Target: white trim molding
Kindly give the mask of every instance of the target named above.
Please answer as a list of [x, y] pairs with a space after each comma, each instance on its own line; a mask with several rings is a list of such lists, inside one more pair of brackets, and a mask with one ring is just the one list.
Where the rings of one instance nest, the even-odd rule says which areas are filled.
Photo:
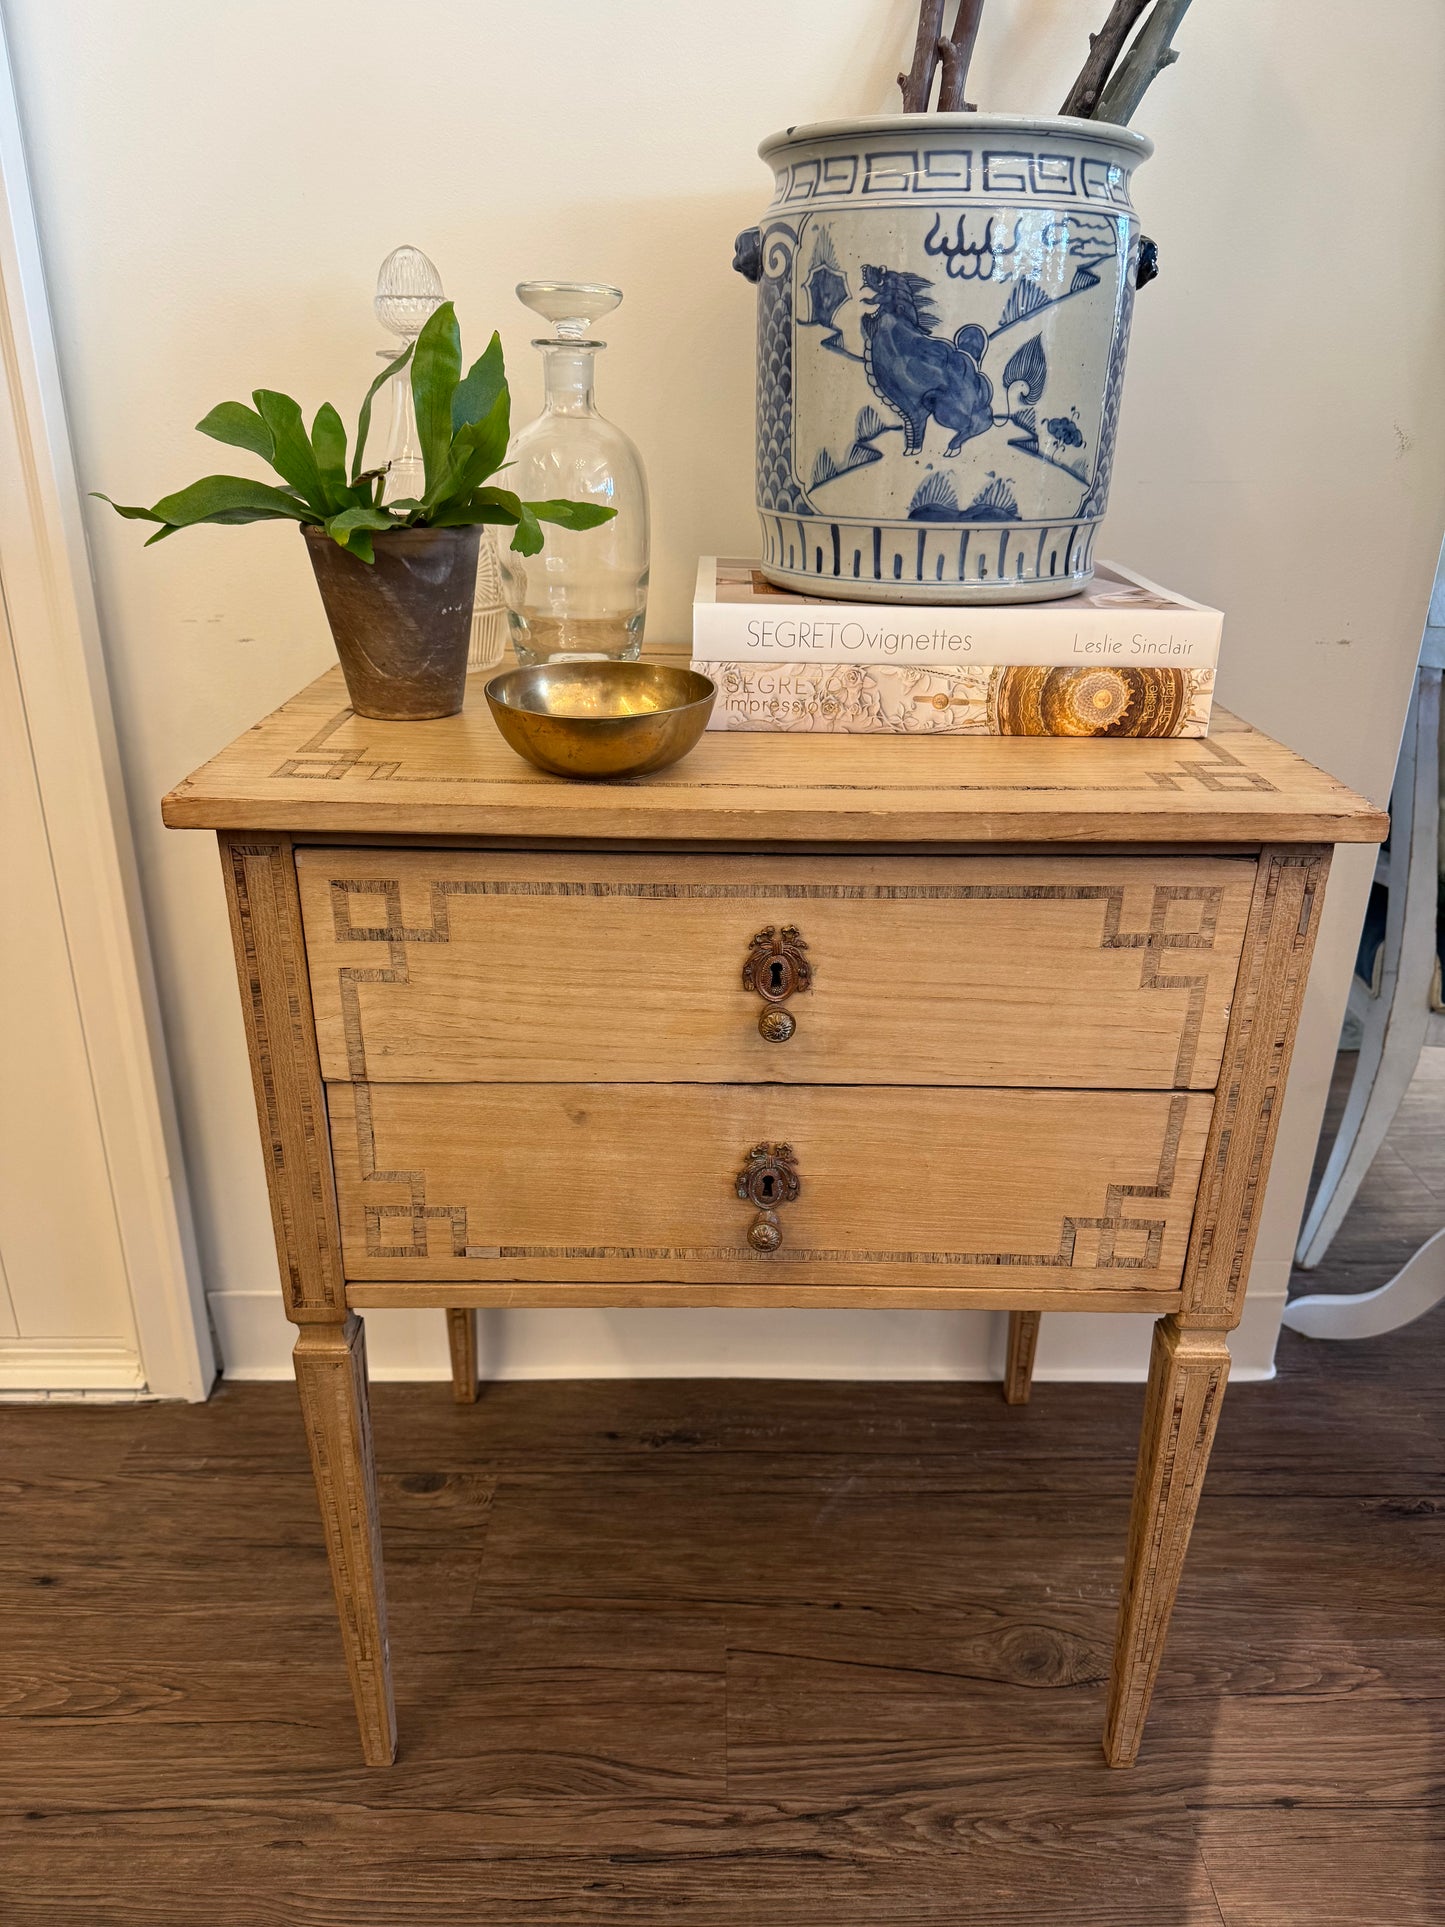
[[[709, 1377], [868, 1381], [997, 1381], [1002, 1378], [1007, 1314], [968, 1311], [638, 1308], [488, 1308], [478, 1315], [483, 1380]], [[1049, 1313], [1043, 1319], [1036, 1382], [1145, 1382], [1154, 1322], [1152, 1315]], [[295, 1330], [286, 1320], [280, 1293], [273, 1288], [212, 1293], [211, 1305], [228, 1380], [291, 1380]], [[444, 1315], [432, 1309], [384, 1309], [365, 1312], [369, 1376], [374, 1382], [450, 1380]], [[1241, 1326], [1230, 1335], [1236, 1383], [1269, 1379], [1282, 1298], [1250, 1294]]]
[[[0, 19], [0, 591], [11, 632], [140, 1348], [145, 1385], [155, 1395], [196, 1400], [207, 1396], [215, 1371], [119, 762], [93, 589], [8, 46]], [[116, 1362], [55, 1352], [51, 1364], [97, 1390]], [[38, 1351], [20, 1370], [31, 1387], [46, 1355]], [[0, 1357], [0, 1385], [15, 1385], [7, 1349]]]
[[0, 1339], [0, 1403], [14, 1397], [28, 1401], [38, 1394], [137, 1394], [148, 1390], [146, 1375], [130, 1342]]

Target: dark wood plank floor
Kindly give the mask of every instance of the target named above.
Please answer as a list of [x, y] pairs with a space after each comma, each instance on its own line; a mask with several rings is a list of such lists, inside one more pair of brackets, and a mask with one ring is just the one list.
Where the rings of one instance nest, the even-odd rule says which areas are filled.
[[224, 1387], [207, 1408], [0, 1408], [0, 1921], [7, 1927], [428, 1927], [680, 1922], [685, 1927], [873, 1927], [1008, 1922], [1044, 1927], [1418, 1927], [1445, 1921], [1445, 1310], [1393, 1338], [1340, 1348], [1286, 1338], [1276, 1383], [1231, 1389], [1141, 1766], [1111, 1773], [1098, 1751], [1140, 1388], [1041, 1385], [1030, 1409], [1007, 1410], [992, 1386], [673, 1382], [498, 1385], [475, 1410], [454, 1409], [443, 1387], [382, 1386], [374, 1394], [403, 1752], [390, 1773], [360, 1768], [294, 1394], [288, 1386]]
[[391, 1773], [360, 1768], [294, 1398], [288, 1386], [234, 1386], [203, 1408], [8, 1408], [0, 1412], [0, 1918], [3, 1922], [417, 1927], [459, 1921], [567, 1923], [1097, 1923], [1099, 1927], [1404, 1927], [1445, 1919], [1445, 1459], [1440, 1428], [1440, 1315], [1393, 1339], [1336, 1350], [1287, 1341], [1278, 1382], [1232, 1389], [1141, 1766], [1110, 1773], [1097, 1750], [1140, 1392], [1120, 1387], [1040, 1386], [1031, 1409], [1008, 1411], [993, 1387], [683, 1382], [500, 1385], [473, 1411], [453, 1409], [440, 1387], [379, 1387], [376, 1399], [403, 1751]]
[[[1294, 1284], [1298, 1290], [1359, 1292], [1373, 1290], [1386, 1283], [1421, 1245], [1445, 1224], [1445, 1049], [1432, 1048], [1422, 1051], [1419, 1065], [1386, 1139], [1373, 1162], [1355, 1204], [1337, 1233], [1321, 1265], [1312, 1273], [1296, 1272]], [[1352, 1052], [1339, 1054], [1326, 1117], [1326, 1132], [1315, 1167], [1318, 1175], [1346, 1098], [1357, 1058]]]

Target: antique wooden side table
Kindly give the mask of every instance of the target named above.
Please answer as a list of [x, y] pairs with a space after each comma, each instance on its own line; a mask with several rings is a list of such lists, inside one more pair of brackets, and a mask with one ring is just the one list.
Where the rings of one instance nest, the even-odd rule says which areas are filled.
[[714, 734], [676, 768], [628, 783], [570, 783], [540, 775], [504, 747], [475, 688], [466, 714], [440, 722], [387, 725], [354, 717], [334, 670], [238, 740], [165, 799], [167, 824], [218, 831], [295, 1365], [366, 1761], [388, 1764], [396, 1745], [360, 1311], [390, 1305], [446, 1310], [458, 1396], [476, 1395], [476, 1306], [990, 1307], [1011, 1313], [1006, 1397], [1026, 1399], [1040, 1314], [1049, 1310], [1157, 1313], [1104, 1742], [1113, 1765], [1134, 1761], [1219, 1411], [1332, 844], [1382, 838], [1384, 815], [1283, 748], [1224, 714], [1207, 741], [855, 738]]

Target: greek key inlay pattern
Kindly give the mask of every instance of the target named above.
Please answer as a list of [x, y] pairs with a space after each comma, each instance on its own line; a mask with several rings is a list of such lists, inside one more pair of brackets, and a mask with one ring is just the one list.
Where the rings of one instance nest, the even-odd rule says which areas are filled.
[[[1168, 951], [1208, 951], [1214, 945], [1223, 890], [1216, 886], [1155, 885], [1146, 930], [1124, 930], [1124, 884], [861, 884], [434, 879], [429, 886], [429, 924], [409, 925], [404, 921], [399, 878], [352, 876], [330, 881], [334, 935], [339, 943], [386, 943], [386, 966], [341, 966], [338, 987], [348, 1071], [355, 1093], [359, 1166], [363, 1183], [407, 1186], [409, 1202], [365, 1206], [367, 1257], [426, 1258], [432, 1221], [449, 1226], [452, 1256], [468, 1258], [622, 1258], [767, 1261], [769, 1254], [740, 1247], [493, 1246], [470, 1242], [465, 1205], [428, 1205], [424, 1171], [384, 1169], [378, 1165], [359, 987], [364, 983], [409, 984], [408, 945], [451, 942], [450, 902], [453, 897], [539, 897], [760, 900], [932, 900], [1100, 902], [1103, 910], [1100, 949], [1141, 951], [1140, 989], [1185, 990], [1187, 999], [1174, 1072], [1175, 1088], [1187, 1087], [1196, 1055], [1209, 979], [1164, 968]], [[1175, 1099], [1157, 1178], [1151, 1187], [1110, 1186], [1100, 1218], [1064, 1219], [1055, 1251], [1043, 1254], [790, 1250], [788, 1256], [833, 1263], [897, 1262], [962, 1266], [1074, 1266], [1078, 1231], [1098, 1230], [1095, 1269], [1157, 1269], [1165, 1222], [1122, 1216], [1125, 1197], [1169, 1198], [1184, 1112], [1183, 1100]], [[1198, 903], [1198, 923], [1192, 931], [1171, 931], [1167, 925], [1172, 904]], [[378, 898], [386, 909], [383, 922], [356, 923], [352, 914], [356, 898]], [[1121, 1232], [1145, 1234], [1142, 1250], [1124, 1252], [1117, 1240]], [[409, 1233], [406, 1243], [386, 1242], [386, 1228], [401, 1223]]]
[[[354, 712], [348, 708], [338, 711], [326, 724], [272, 771], [270, 780], [298, 779], [338, 783], [352, 779], [366, 782], [434, 785], [439, 787], [534, 788], [546, 777], [463, 773], [409, 772], [400, 758], [371, 758], [364, 743], [345, 747], [331, 744], [336, 732], [353, 719]], [[609, 789], [683, 787], [696, 790], [731, 789], [833, 793], [936, 794], [940, 789], [1002, 791], [1024, 787], [1043, 794], [1074, 795], [1069, 785], [1011, 784], [993, 780], [971, 780], [961, 767], [950, 771], [948, 784], [889, 782], [872, 784], [817, 781], [782, 781], [773, 771], [764, 779], [713, 778], [664, 770], [642, 778], [613, 778]], [[1277, 786], [1257, 770], [1249, 769], [1215, 737], [1188, 740], [1186, 753], [1169, 738], [1151, 744], [1165, 760], [1142, 773], [1153, 787], [1178, 794], [1195, 786], [1211, 794], [1277, 793]], [[1140, 794], [1140, 782], [1109, 784], [1091, 776], [1087, 794]]]
[[[962, 1268], [1075, 1268], [1077, 1240], [1080, 1232], [1097, 1231], [1099, 1235], [1092, 1270], [1157, 1271], [1167, 1222], [1161, 1219], [1125, 1215], [1126, 1199], [1168, 1201], [1171, 1197], [1188, 1099], [1178, 1096], [1171, 1098], [1156, 1180], [1150, 1185], [1108, 1185], [1103, 1213], [1096, 1217], [1063, 1217], [1057, 1247], [1042, 1253], [980, 1252], [971, 1253], [912, 1249], [862, 1250], [788, 1246], [780, 1258], [834, 1265], [893, 1263]], [[607, 1260], [626, 1259], [778, 1263], [778, 1256], [745, 1245], [722, 1247], [667, 1246], [553, 1245], [468, 1246], [462, 1256], [491, 1259]], [[1136, 1236], [1137, 1249], [1126, 1249], [1128, 1238]]]
[[[1230, 1313], [1236, 1308], [1246, 1284], [1294, 1041], [1330, 864], [1329, 849], [1306, 846], [1267, 852], [1262, 863], [1220, 1074], [1213, 1124], [1207, 1145], [1184, 1280], [1185, 1306], [1193, 1312]], [[1231, 1171], [1242, 1175], [1230, 1194], [1225, 1189]]]
[[[1140, 989], [1185, 990], [1187, 999], [1173, 1079], [1176, 1089], [1189, 1086], [1207, 998], [1208, 977], [1167, 971], [1164, 962], [1169, 951], [1209, 951], [1214, 947], [1222, 895], [1219, 886], [1155, 885], [1147, 930], [1123, 930], [1124, 884], [933, 884], [702, 883], [662, 881], [435, 880], [430, 884], [429, 924], [408, 926], [403, 919], [399, 879], [351, 877], [331, 880], [333, 927], [337, 942], [386, 942], [390, 955], [386, 969], [340, 968], [340, 995], [349, 1077], [364, 1080], [366, 1055], [357, 985], [363, 982], [409, 983], [407, 944], [445, 944], [451, 941], [449, 901], [456, 896], [812, 901], [1097, 901], [1103, 905], [1101, 950], [1141, 950]], [[385, 922], [358, 924], [352, 922], [351, 903], [356, 896], [381, 898], [385, 905]], [[1171, 905], [1186, 902], [1200, 904], [1198, 925], [1191, 931], [1170, 931], [1167, 924]]]

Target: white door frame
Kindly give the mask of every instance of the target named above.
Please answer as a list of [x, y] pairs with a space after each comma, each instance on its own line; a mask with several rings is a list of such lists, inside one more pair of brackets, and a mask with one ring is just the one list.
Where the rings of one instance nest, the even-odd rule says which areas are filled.
[[[155, 1396], [205, 1399], [216, 1373], [125, 800], [91, 575], [8, 45], [0, 17], [0, 593], [11, 633], [141, 1355], [146, 1388]], [[102, 1389], [56, 1383], [46, 1389]]]

